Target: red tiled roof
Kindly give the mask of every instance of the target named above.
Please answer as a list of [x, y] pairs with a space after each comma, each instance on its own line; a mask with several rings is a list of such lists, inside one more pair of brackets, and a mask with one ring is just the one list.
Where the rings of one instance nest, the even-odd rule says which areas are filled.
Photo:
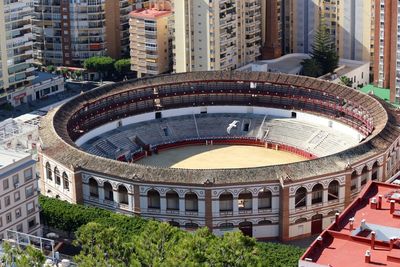
[[[321, 234], [322, 242], [314, 241], [299, 261], [299, 266], [312, 266], [317, 263], [317, 266], [372, 266], [376, 265], [387, 266], [400, 266], [400, 248], [398, 244], [400, 241], [400, 217], [396, 217], [390, 214], [390, 203], [387, 197], [396, 190], [400, 190], [400, 186], [375, 182], [370, 182], [362, 192], [358, 198], [347, 208], [340, 215], [338, 219], [338, 223], [334, 222]], [[379, 199], [379, 195], [382, 195], [382, 206], [379, 210], [370, 205], [370, 199], [373, 198]], [[370, 230], [357, 233], [363, 219], [370, 228]], [[377, 232], [375, 244], [372, 249], [371, 242], [371, 230]], [[371, 254], [371, 258], [370, 263], [365, 263], [365, 254], [368, 249]], [[390, 249], [389, 239], [393, 237], [399, 238], [394, 243], [393, 249]], [[349, 218], [354, 218], [353, 230], [350, 230]], [[400, 209], [400, 205], [396, 202], [395, 209]]]

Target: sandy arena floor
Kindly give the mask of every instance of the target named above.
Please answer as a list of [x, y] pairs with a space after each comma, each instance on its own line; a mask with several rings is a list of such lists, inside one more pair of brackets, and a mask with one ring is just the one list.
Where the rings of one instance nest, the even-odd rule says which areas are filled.
[[211, 146], [190, 146], [163, 151], [156, 155], [139, 160], [137, 163], [147, 165], [176, 168], [197, 169], [212, 169], [235, 168], [257, 167], [262, 166], [290, 163], [306, 160], [305, 158], [288, 152], [280, 151], [258, 147], [234, 145], [215, 145]]

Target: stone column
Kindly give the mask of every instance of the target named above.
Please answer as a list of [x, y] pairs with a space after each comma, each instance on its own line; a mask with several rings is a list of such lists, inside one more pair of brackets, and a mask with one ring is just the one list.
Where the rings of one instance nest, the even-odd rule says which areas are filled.
[[239, 214], [238, 201], [238, 197], [234, 197], [233, 200], [233, 215], [237, 215]]
[[104, 188], [103, 186], [99, 186], [98, 188], [99, 196], [99, 202], [102, 203], [103, 203], [103, 202], [105, 198]]
[[311, 206], [312, 204], [312, 192], [308, 192], [307, 190], [307, 194], [306, 199], [307, 199], [306, 206]]
[[119, 203], [119, 192], [118, 191], [113, 189], [113, 199], [115, 203]]
[[166, 213], [167, 205], [166, 196], [160, 196], [160, 212], [161, 214], [165, 214]]
[[253, 214], [257, 214], [258, 212], [258, 196], [253, 196], [252, 201], [252, 212]]
[[290, 214], [289, 205], [289, 187], [286, 187], [282, 188], [281, 186], [280, 193], [281, 197], [282, 195], [280, 202], [280, 212], [279, 214], [280, 218], [279, 223], [280, 221], [280, 228], [279, 226], [280, 232], [280, 239], [283, 240], [288, 240], [289, 238], [289, 218]]
[[[134, 189], [134, 196], [133, 194], [134, 200], [134, 207], [133, 209], [135, 213], [140, 213], [141, 211], [141, 199], [139, 185], [134, 185], [133, 191]], [[145, 207], [147, 210], [147, 195], [146, 198], [146, 207]]]
[[324, 189], [323, 192], [323, 201], [324, 205], [326, 203], [328, 203], [328, 189]]
[[134, 195], [130, 193], [128, 193], [128, 202], [129, 210], [134, 211]]
[[185, 215], [185, 198], [181, 198], [180, 196], [179, 201], [179, 212], [181, 215]]
[[[205, 195], [204, 204], [205, 212], [204, 210], [205, 218], [205, 224], [210, 230], [211, 232], [213, 229], [213, 215], [212, 194], [211, 189], [205, 189]], [[199, 214], [201, 214], [200, 211], [200, 204], [199, 207]]]

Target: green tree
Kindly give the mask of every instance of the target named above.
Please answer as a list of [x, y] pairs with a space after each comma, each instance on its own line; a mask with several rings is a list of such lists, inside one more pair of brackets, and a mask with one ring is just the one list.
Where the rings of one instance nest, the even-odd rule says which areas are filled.
[[349, 77], [345, 76], [342, 76], [338, 79], [340, 79], [340, 82], [339, 83], [346, 86], [351, 87], [352, 87], [353, 83], [351, 79]]
[[[320, 25], [315, 35], [313, 44], [312, 44], [311, 60], [315, 60], [315, 62], [310, 62], [312, 61], [306, 59], [302, 63], [303, 67], [306, 66], [306, 68], [303, 68], [303, 74], [308, 76], [317, 77], [329, 73], [333, 73], [338, 66], [339, 58], [336, 51], [336, 47], [326, 27], [324, 19], [322, 20]], [[315, 71], [316, 66], [319, 66], [321, 69], [321, 75], [314, 76], [319, 73]]]
[[53, 73], [56, 69], [53, 65], [50, 65], [46, 67], [47, 72]]
[[6, 266], [11, 266], [12, 263], [15, 263], [16, 266], [23, 267], [42, 267], [46, 259], [44, 255], [40, 250], [33, 247], [29, 245], [24, 250], [19, 247], [15, 246], [11, 246], [8, 242], [3, 242], [2, 245], [4, 253], [2, 257], [2, 261], [5, 262]]
[[123, 59], [117, 60], [114, 64], [114, 69], [120, 74], [124, 74], [130, 71], [131, 65], [129, 57], [128, 59]]
[[95, 56], [87, 59], [84, 62], [84, 68], [90, 71], [95, 71], [100, 73], [101, 78], [105, 75], [106, 75], [113, 70], [114, 66], [114, 60], [110, 57], [99, 56]]
[[311, 59], [306, 59], [301, 63], [302, 67], [302, 74], [312, 77], [320, 77], [322, 74], [322, 68], [317, 60], [313, 58], [309, 58]]

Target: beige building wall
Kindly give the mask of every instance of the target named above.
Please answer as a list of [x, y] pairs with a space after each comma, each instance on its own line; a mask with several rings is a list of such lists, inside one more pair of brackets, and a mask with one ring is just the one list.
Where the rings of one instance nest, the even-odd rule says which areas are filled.
[[183, 1], [175, 1], [173, 6], [174, 14], [174, 25], [175, 29], [174, 38], [174, 71], [178, 72], [212, 70], [233, 69], [244, 65], [253, 61], [260, 56], [262, 19], [261, 12], [261, 0], [253, 0], [249, 1], [239, 0], [210, 1], [206, 0], [187, 0]]

